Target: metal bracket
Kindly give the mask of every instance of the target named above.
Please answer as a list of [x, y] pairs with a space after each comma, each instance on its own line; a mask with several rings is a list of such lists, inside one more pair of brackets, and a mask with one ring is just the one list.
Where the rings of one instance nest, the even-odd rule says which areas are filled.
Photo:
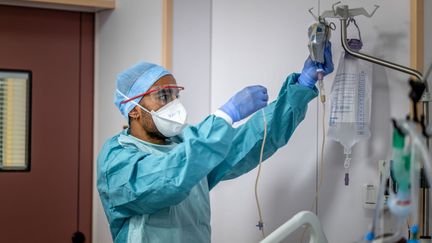
[[367, 17], [372, 17], [375, 13], [379, 7], [379, 5], [375, 5], [374, 4], [375, 8], [372, 12], [368, 13], [364, 8], [359, 8], [349, 9], [348, 5], [344, 5], [336, 6], [341, 3], [340, 1], [335, 3], [332, 6], [332, 10], [328, 10], [323, 12], [320, 16], [320, 17], [325, 18], [331, 18], [348, 19], [357, 16], [363, 15]]
[[312, 11], [314, 8], [313, 7], [308, 10], [309, 12], [313, 17], [316, 21], [319, 21], [319, 19]]

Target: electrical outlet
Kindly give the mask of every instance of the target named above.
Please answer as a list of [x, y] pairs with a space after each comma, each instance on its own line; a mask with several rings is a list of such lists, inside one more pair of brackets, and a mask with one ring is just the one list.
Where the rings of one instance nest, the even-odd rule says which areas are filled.
[[375, 209], [377, 201], [377, 193], [376, 186], [372, 184], [365, 184], [363, 187], [363, 207], [366, 209]]

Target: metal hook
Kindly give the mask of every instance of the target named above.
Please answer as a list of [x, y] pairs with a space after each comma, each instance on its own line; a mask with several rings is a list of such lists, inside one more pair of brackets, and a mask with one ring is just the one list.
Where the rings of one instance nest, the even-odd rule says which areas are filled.
[[349, 18], [348, 20], [347, 27], [347, 29], [351, 22], [352, 23], [353, 23], [357, 29], [358, 31], [359, 38], [360, 42], [362, 40], [361, 33], [359, 26], [357, 24], [355, 19], [353, 18]]
[[375, 13], [379, 7], [379, 5], [375, 5], [375, 9], [370, 13], [367, 12], [364, 8], [350, 9], [350, 17], [361, 15], [363, 15], [367, 17], [372, 17]]
[[375, 6], [374, 4], [375, 8], [369, 15], [369, 16], [366, 17], [372, 17], [380, 6], [375, 4]]
[[336, 12], [335, 6], [341, 3], [341, 1], [339, 1], [337, 2], [332, 5], [332, 7], [334, 15], [335, 17], [337, 15]]
[[318, 21], [318, 17], [311, 11], [314, 9], [313, 7], [308, 10], [311, 15], [313, 16], [316, 21]]
[[336, 30], [336, 26], [334, 22], [330, 22], [328, 25], [328, 27], [332, 30]]

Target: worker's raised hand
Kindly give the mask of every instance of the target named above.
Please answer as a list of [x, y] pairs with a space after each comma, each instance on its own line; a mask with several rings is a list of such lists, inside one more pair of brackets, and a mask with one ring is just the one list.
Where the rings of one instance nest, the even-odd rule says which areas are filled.
[[256, 85], [254, 86], [250, 86], [243, 89], [237, 93], [225, 104], [219, 109], [226, 113], [226, 114], [230, 116], [234, 123], [245, 118], [261, 108], [266, 106], [268, 101], [268, 97], [267, 90], [264, 86]]
[[317, 69], [322, 69], [323, 71], [324, 76], [334, 71], [334, 67], [332, 59], [331, 44], [331, 43], [332, 42], [328, 41], [325, 48], [324, 53], [324, 58], [325, 62], [319, 66], [313, 61], [312, 61], [310, 57], [308, 57], [304, 64], [304, 66], [301, 74], [298, 80], [299, 84], [308, 87], [312, 88], [315, 84], [317, 81]]

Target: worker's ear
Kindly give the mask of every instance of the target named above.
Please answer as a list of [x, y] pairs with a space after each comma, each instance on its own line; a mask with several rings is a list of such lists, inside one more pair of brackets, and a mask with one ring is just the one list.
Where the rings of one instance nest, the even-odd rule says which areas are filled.
[[137, 106], [135, 106], [129, 113], [129, 117], [133, 119], [138, 119], [140, 114], [137, 108]]

